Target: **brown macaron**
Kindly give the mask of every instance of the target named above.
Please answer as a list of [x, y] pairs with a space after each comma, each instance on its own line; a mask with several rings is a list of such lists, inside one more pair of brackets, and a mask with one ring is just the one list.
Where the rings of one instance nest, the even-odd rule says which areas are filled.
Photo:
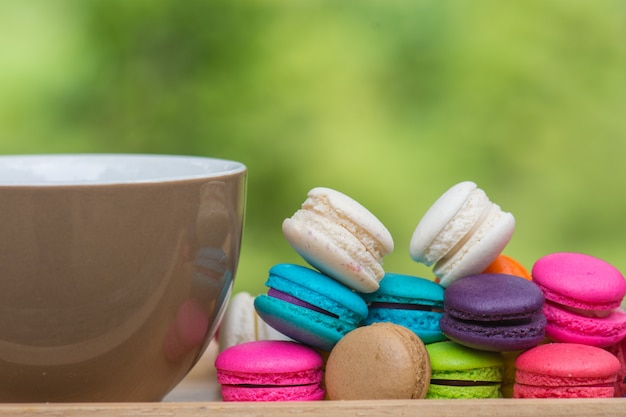
[[431, 370], [428, 353], [421, 339], [413, 332], [405, 327], [390, 323], [375, 323], [371, 325], [360, 327], [346, 334], [335, 346], [330, 353], [326, 366], [325, 381], [328, 399], [333, 400], [403, 399], [421, 399], [425, 397], [430, 382]]

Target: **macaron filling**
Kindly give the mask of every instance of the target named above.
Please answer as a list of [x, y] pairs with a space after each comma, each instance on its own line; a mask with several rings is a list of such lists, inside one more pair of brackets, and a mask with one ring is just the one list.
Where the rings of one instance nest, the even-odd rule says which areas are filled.
[[[504, 248], [513, 233], [514, 219], [510, 213], [503, 212], [498, 205], [491, 203], [482, 213], [477, 222], [462, 240], [453, 247], [448, 254], [436, 263], [433, 269], [433, 273], [442, 280], [442, 285], [447, 286], [463, 276], [480, 272], [486, 268]], [[465, 271], [465, 264], [469, 258], [474, 260], [471, 270]]]
[[478, 231], [484, 222], [485, 222], [493, 208], [493, 206], [488, 200], [484, 192], [481, 190], [476, 190], [470, 197], [479, 194], [480, 199], [475, 201], [471, 198], [467, 201], [466, 205], [459, 210], [460, 213], [464, 210], [469, 210], [471, 207], [475, 214], [464, 222], [452, 222], [445, 227], [442, 231], [444, 236], [450, 233], [450, 229], [455, 226], [458, 227], [459, 223], [465, 223], [469, 228], [463, 229], [459, 241], [438, 261], [442, 263], [453, 256], [468, 242], [472, 235]]
[[[433, 369], [431, 379], [431, 384], [451, 386], [470, 386], [499, 385], [502, 380], [502, 371], [501, 366], [494, 366], [490, 367], [469, 369], [447, 370], [441, 370]], [[480, 352], [475, 355], [480, 355], [487, 356], [486, 352]], [[463, 367], [461, 361], [457, 359], [457, 365]], [[447, 344], [452, 342], [443, 342]], [[466, 360], [471, 360], [471, 357]]]
[[269, 288], [267, 295], [286, 302], [318, 312], [334, 318], [339, 318], [339, 316], [305, 301], [273, 288]]
[[448, 386], [462, 387], [483, 386], [495, 386], [500, 385], [500, 382], [492, 381], [484, 381], [462, 380], [457, 380], [435, 379], [431, 379], [431, 384], [437, 385]]
[[438, 312], [442, 313], [444, 310], [442, 306], [421, 304], [400, 303], [384, 302], [371, 302], [369, 305], [370, 309], [387, 309], [408, 310]]
[[542, 314], [541, 310], [536, 311], [532, 311], [528, 313], [513, 313], [509, 314], [503, 313], [499, 315], [489, 316], [480, 316], [475, 313], [466, 313], [462, 311], [453, 309], [445, 309], [447, 315], [460, 322], [464, 322], [468, 324], [485, 326], [486, 327], [495, 326], [499, 327], [506, 326], [511, 326], [528, 324], [536, 321], [536, 317]]
[[[459, 247], [459, 243], [465, 238], [484, 212], [485, 207], [489, 206], [489, 201], [484, 191], [477, 189], [475, 184], [470, 182], [463, 182], [450, 189], [437, 200], [420, 221], [412, 237], [410, 247], [411, 257], [416, 261], [421, 262], [428, 266], [434, 264]], [[440, 229], [433, 220], [439, 217], [443, 218], [444, 225]], [[456, 247], [451, 250], [451, 244]]]
[[[389, 232], [372, 213], [358, 203], [347, 196], [319, 186], [309, 192], [307, 200], [303, 203], [301, 212], [309, 211], [324, 218], [328, 219], [346, 229], [364, 245], [374, 258], [379, 259], [393, 251], [393, 240]], [[349, 208], [353, 209], [354, 214], [347, 210]]]

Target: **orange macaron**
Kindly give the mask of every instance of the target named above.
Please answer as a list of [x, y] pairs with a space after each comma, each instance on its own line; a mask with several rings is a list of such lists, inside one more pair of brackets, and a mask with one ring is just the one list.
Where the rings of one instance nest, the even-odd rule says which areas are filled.
[[503, 254], [499, 254], [496, 258], [482, 273], [492, 273], [513, 275], [521, 277], [530, 280], [532, 279], [531, 275], [527, 269], [519, 262], [509, 256]]

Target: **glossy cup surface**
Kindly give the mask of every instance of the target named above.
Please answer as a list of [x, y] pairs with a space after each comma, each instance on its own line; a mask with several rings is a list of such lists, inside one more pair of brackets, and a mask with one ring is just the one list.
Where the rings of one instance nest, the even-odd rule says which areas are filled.
[[0, 156], [0, 402], [158, 401], [163, 398], [189, 371], [213, 337], [232, 288], [239, 258], [244, 216], [247, 170], [238, 162], [210, 158], [160, 155], [79, 155]]

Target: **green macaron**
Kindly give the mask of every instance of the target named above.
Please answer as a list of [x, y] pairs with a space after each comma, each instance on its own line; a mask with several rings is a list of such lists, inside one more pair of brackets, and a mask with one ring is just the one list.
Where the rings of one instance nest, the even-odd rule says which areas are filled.
[[468, 399], [475, 398], [502, 398], [501, 387], [503, 372], [504, 360], [500, 352], [482, 351], [464, 346], [451, 341], [443, 341], [426, 345], [430, 359], [432, 371], [431, 382], [426, 397], [435, 399], [456, 398]]

